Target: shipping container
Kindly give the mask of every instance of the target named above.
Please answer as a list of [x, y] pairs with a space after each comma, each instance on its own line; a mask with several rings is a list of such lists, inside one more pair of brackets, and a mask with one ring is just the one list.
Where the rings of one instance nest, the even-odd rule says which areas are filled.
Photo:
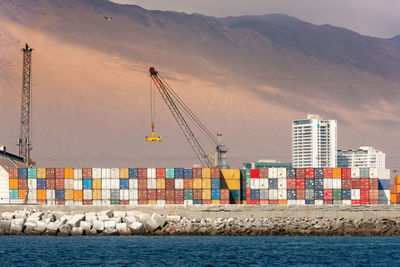
[[193, 189], [193, 179], [189, 178], [185, 178], [184, 181], [184, 189]]
[[305, 178], [297, 178], [295, 179], [296, 181], [296, 189], [305, 189]]
[[[269, 189], [269, 179], [259, 178], [261, 179], [250, 179], [250, 188], [253, 189]], [[257, 183], [259, 183], [259, 188], [257, 188]], [[254, 183], [256, 184], [252, 186], [252, 183]], [[251, 181], [254, 180], [253, 182]]]
[[360, 168], [360, 178], [370, 178], [369, 175], [370, 173], [369, 168]]
[[296, 171], [296, 179], [305, 179], [305, 168], [297, 168]]
[[252, 179], [256, 179], [260, 178], [259, 171], [259, 169], [251, 169], [250, 172], [250, 178]]
[[268, 168], [268, 178], [272, 179], [271, 178], [277, 179], [278, 177], [278, 169], [276, 168]]
[[28, 179], [18, 179], [18, 189], [27, 190], [28, 188]]
[[165, 179], [166, 173], [166, 172], [165, 168], [156, 168], [156, 178], [159, 179]]
[[314, 179], [310, 178], [306, 178], [305, 181], [305, 189], [313, 189], [315, 188], [314, 183]]
[[176, 178], [183, 179], [184, 177], [184, 169], [182, 168], [174, 168], [174, 178]]
[[211, 179], [211, 189], [220, 189], [220, 179]]
[[314, 168], [305, 168], [305, 178], [314, 178]]
[[297, 200], [305, 200], [305, 189], [296, 189], [296, 194]]
[[64, 190], [65, 201], [66, 200], [73, 200], [74, 198], [74, 190], [68, 189]]
[[369, 189], [372, 190], [378, 190], [379, 188], [379, 179], [375, 178], [370, 178], [370, 185]]
[[341, 173], [341, 168], [332, 168], [332, 178], [341, 178], [342, 174]]
[[323, 168], [323, 178], [333, 178], [333, 169], [331, 168]]
[[[110, 199], [113, 200], [118, 200], [119, 202], [120, 198], [120, 190], [118, 189], [113, 189], [111, 190], [110, 191]], [[146, 199], [147, 201], [147, 190], [139, 190], [139, 195], [139, 199]], [[144, 198], [141, 198], [141, 194], [140, 193], [142, 193], [142, 197]]]
[[[178, 178], [180, 179], [175, 178], [175, 189], [184, 189], [184, 179], [182, 178]], [[204, 183], [204, 180], [203, 181]]]
[[122, 179], [129, 179], [129, 168], [120, 168], [119, 171], [119, 178]]
[[378, 184], [378, 189], [381, 190], [389, 190], [390, 188], [390, 180], [387, 180], [379, 179]]
[[77, 180], [81, 180], [83, 176], [82, 169], [74, 169], [74, 179]]
[[287, 189], [287, 199], [290, 200], [296, 200], [297, 196], [296, 198], [296, 189]]
[[138, 179], [138, 189], [141, 190], [147, 190], [147, 185], [148, 187], [147, 182], [148, 184], [147, 180], [148, 179]]
[[45, 179], [46, 177], [46, 169], [44, 168], [38, 168], [36, 169], [37, 173], [37, 177], [35, 178]]
[[318, 189], [323, 190], [324, 188], [324, 179], [322, 178], [314, 178], [314, 189]]
[[351, 168], [342, 168], [341, 171], [341, 176], [342, 180], [344, 178], [352, 178], [352, 173]]
[[28, 189], [31, 190], [36, 190], [37, 188], [37, 179], [31, 178], [29, 179], [28, 180]]
[[296, 179], [287, 179], [287, 189], [296, 189]]
[[351, 182], [351, 178], [342, 178], [341, 183], [342, 183], [341, 185], [341, 189], [351, 189], [352, 185]]
[[53, 179], [47, 178], [46, 181], [46, 189], [55, 189], [55, 179]]
[[55, 199], [58, 200], [65, 200], [65, 194], [64, 190], [55, 190]]
[[93, 200], [102, 200], [102, 190], [100, 189], [93, 189], [92, 192], [92, 196]]
[[[138, 179], [129, 179], [129, 189], [136, 189], [137, 191], [138, 187]], [[159, 188], [161, 189], [165, 189], [165, 180], [161, 180], [164, 181], [164, 188]]]
[[229, 193], [230, 198], [230, 202], [233, 204], [235, 204], [237, 203], [235, 202], [240, 200], [240, 191], [238, 190], [230, 190]]
[[27, 179], [28, 177], [28, 172], [27, 168], [19, 168], [18, 171], [18, 177], [16, 178], [21, 179]]
[[82, 178], [85, 179], [91, 179], [92, 177], [92, 168], [83, 168], [82, 171]]
[[202, 199], [205, 200], [211, 200], [211, 189], [202, 189]]
[[305, 192], [305, 199], [308, 200], [314, 200], [315, 196], [315, 194], [314, 189], [306, 189]]
[[209, 168], [202, 168], [202, 178], [205, 179], [210, 179], [211, 177], [211, 169]]
[[250, 181], [250, 189], [256, 190], [260, 189], [260, 179], [256, 178], [251, 178]]
[[153, 190], [157, 189], [157, 182], [156, 180], [158, 179], [154, 178], [148, 178], [147, 181], [147, 189], [153, 189]]
[[84, 178], [82, 181], [82, 187], [84, 190], [87, 189], [92, 189], [92, 179], [88, 179]]
[[[120, 172], [119, 168], [111, 168], [110, 171], [110, 178], [113, 179], [119, 179]], [[144, 170], [147, 174], [147, 169], [145, 169]], [[148, 178], [147, 177], [146, 173], [144, 178]]]
[[202, 168], [193, 168], [192, 172], [193, 178], [202, 178]]
[[[260, 168], [259, 171], [259, 178], [267, 179], [268, 178], [268, 174], [269, 174], [268, 168]], [[250, 174], [251, 176], [251, 171]]]
[[166, 187], [166, 181], [167, 180], [163, 179], [159, 178], [161, 179], [156, 179], [156, 189], [165, 189]]
[[191, 169], [184, 169], [184, 178], [193, 178], [193, 170]]
[[220, 190], [218, 189], [211, 189], [211, 199], [214, 200], [219, 200], [220, 198]]
[[[129, 179], [137, 179], [138, 177], [138, 169], [136, 168], [129, 168]], [[165, 176], [165, 168], [164, 170], [164, 178]]]
[[323, 190], [324, 196], [324, 200], [332, 200], [333, 198], [333, 189], [325, 189]]
[[289, 178], [294, 178], [295, 180], [296, 176], [296, 169], [291, 168], [287, 168], [289, 169], [286, 169], [286, 177]]
[[351, 189], [342, 189], [342, 194], [341, 192], [342, 198], [342, 200], [351, 200]]
[[324, 175], [323, 168], [314, 168], [314, 178], [316, 178], [320, 179], [324, 177]]
[[268, 185], [269, 189], [278, 189], [278, 179], [272, 178], [273, 179], [269, 178]]
[[360, 168], [351, 168], [351, 178], [360, 178]]
[[332, 193], [333, 200], [342, 200], [342, 190], [340, 189], [334, 189], [333, 188]]
[[324, 190], [322, 189], [315, 189], [314, 192], [314, 199], [317, 200], [323, 200], [324, 198]]
[[36, 179], [37, 177], [37, 169], [35, 168], [29, 168], [27, 169], [28, 179]]
[[210, 178], [213, 179], [220, 179], [220, 169], [218, 168], [211, 168], [210, 173]]
[[[221, 172], [221, 179], [224, 180], [240, 180], [240, 170], [236, 169], [222, 169]], [[249, 174], [250, 176], [250, 173]], [[222, 184], [222, 181], [221, 182]]]

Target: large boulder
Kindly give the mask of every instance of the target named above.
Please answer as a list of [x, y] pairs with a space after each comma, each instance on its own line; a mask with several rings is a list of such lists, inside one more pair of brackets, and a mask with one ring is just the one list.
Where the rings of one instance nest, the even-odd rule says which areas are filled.
[[159, 228], [164, 226], [165, 222], [166, 222], [164, 217], [155, 213], [154, 212], [150, 219], [144, 222], [145, 227], [147, 231], [154, 231]]
[[27, 235], [35, 235], [36, 233], [34, 229], [35, 225], [36, 227], [36, 222], [27, 221], [24, 225], [25, 227], [24, 233]]
[[145, 232], [145, 228], [143, 223], [136, 221], [129, 224], [129, 228], [131, 229], [131, 233], [134, 234], [144, 234]]
[[5, 235], [10, 233], [11, 221], [12, 220], [1, 220], [0, 223], [0, 235]]
[[46, 229], [45, 234], [50, 235], [56, 235], [58, 231], [59, 227], [59, 224], [55, 222], [51, 222], [47, 225]]
[[86, 212], [85, 215], [85, 221], [92, 223], [93, 223], [93, 221], [98, 219], [98, 218], [95, 212]]
[[59, 229], [59, 234], [57, 235], [65, 236], [69, 236], [71, 233], [71, 229], [72, 231], [70, 224], [64, 224], [60, 226]]
[[71, 236], [82, 236], [83, 234], [83, 229], [80, 227], [73, 227], [71, 231]]
[[101, 211], [97, 213], [98, 218], [100, 216], [107, 216], [109, 218], [113, 217], [113, 211], [109, 210], [105, 211]]
[[113, 220], [108, 220], [110, 221], [105, 221], [104, 224], [104, 228], [106, 229], [110, 228], [115, 229], [116, 225], [116, 222]]
[[40, 221], [39, 220], [36, 224], [35, 228], [34, 226], [34, 231], [39, 234], [40, 234], [44, 233], [47, 228], [47, 226], [48, 224], [44, 222]]
[[119, 235], [131, 235], [131, 231], [129, 227], [128, 228], [126, 223], [119, 223], [116, 225], [116, 229], [119, 233]]
[[85, 232], [89, 232], [90, 231], [92, 227], [92, 223], [87, 221], [82, 221], [80, 222], [80, 226]]
[[97, 232], [101, 232], [104, 231], [104, 222], [100, 220], [96, 220], [94, 221], [93, 222], [93, 230], [94, 228]]
[[41, 220], [43, 215], [43, 212], [37, 212], [33, 213], [28, 217], [26, 221], [29, 222], [34, 222], [34, 223]]
[[10, 230], [10, 234], [15, 235], [23, 232], [23, 228], [25, 221], [26, 220], [21, 218], [19, 219], [12, 219], [11, 222]]
[[4, 220], [8, 220], [10, 221], [15, 218], [15, 216], [13, 212], [3, 212], [1, 215], [1, 219]]
[[126, 217], [126, 213], [127, 215], [126, 211], [114, 211], [113, 213], [113, 217], [119, 217], [123, 218], [121, 217]]
[[69, 220], [68, 220], [67, 224], [71, 225], [71, 227], [79, 227], [81, 221], [85, 219], [85, 214], [76, 214]]
[[150, 219], [151, 217], [150, 215], [142, 212], [136, 211], [128, 211], [127, 213], [127, 217], [132, 217], [136, 218], [138, 222], [144, 223]]
[[166, 217], [166, 221], [170, 222], [174, 222], [176, 223], [180, 222], [182, 218], [180, 217], [182, 216], [176, 215], [171, 215]]

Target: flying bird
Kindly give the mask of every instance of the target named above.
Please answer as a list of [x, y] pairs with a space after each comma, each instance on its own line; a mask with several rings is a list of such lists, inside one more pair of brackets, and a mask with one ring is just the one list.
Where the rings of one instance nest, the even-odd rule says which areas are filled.
[[111, 21], [112, 19], [112, 17], [110, 17], [104, 16], [104, 17], [107, 21]]

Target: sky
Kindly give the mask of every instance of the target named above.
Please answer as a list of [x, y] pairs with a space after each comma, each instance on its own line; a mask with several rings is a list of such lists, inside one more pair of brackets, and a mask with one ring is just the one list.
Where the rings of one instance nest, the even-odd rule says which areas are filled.
[[319, 25], [326, 24], [330, 24], [334, 26], [343, 27], [357, 32], [361, 34], [383, 38], [390, 38], [400, 34], [400, 0], [112, 0], [113, 2], [127, 4], [135, 4], [147, 9], [175, 11], [190, 13], [199, 13], [205, 15], [219, 17], [247, 15], [261, 15], [275, 13], [280, 13], [293, 16], [299, 19]]

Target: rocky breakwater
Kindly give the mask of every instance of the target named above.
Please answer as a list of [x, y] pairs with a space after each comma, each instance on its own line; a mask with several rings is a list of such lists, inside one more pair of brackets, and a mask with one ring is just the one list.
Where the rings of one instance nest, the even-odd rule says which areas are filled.
[[355, 219], [337, 218], [333, 219], [317, 218], [292, 218], [288, 217], [262, 218], [257, 219], [251, 218], [245, 218], [191, 219], [175, 215], [171, 216], [162, 216], [155, 213], [151, 215], [137, 211], [113, 211], [109, 210], [98, 212], [74, 212], [70, 213], [62, 212], [43, 211], [36, 209], [28, 209], [21, 211], [1, 213], [0, 228], [0, 235], [31, 235], [86, 236], [131, 235], [222, 235], [275, 236], [286, 235], [309, 236], [337, 236], [348, 235], [371, 236], [400, 236], [400, 219], [373, 218], [369, 219]]

